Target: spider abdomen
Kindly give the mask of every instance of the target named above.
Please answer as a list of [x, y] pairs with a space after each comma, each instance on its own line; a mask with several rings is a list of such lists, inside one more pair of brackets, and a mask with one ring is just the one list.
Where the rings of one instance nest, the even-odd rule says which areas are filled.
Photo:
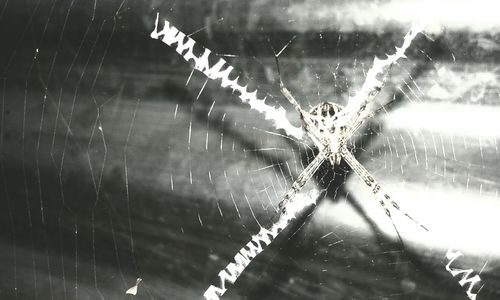
[[337, 119], [338, 115], [342, 108], [338, 105], [334, 103], [328, 102], [324, 102], [317, 105], [311, 109], [309, 113], [312, 122], [322, 135], [327, 132], [331, 134], [335, 133], [335, 126], [334, 121]]

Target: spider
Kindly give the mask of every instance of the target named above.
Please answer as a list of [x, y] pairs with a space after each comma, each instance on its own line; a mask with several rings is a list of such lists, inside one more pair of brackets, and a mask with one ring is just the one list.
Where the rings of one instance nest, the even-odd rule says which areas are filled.
[[[314, 174], [325, 160], [328, 159], [332, 165], [339, 165], [342, 157], [351, 168], [363, 181], [371, 190], [390, 219], [399, 238], [402, 241], [400, 234], [394, 222], [390, 211], [387, 206], [388, 204], [397, 210], [426, 231], [429, 229], [417, 221], [402, 209], [398, 203], [390, 198], [390, 197], [364, 166], [361, 165], [354, 156], [347, 148], [346, 143], [349, 138], [357, 131], [364, 121], [374, 116], [374, 113], [369, 114], [362, 118], [358, 116], [361, 115], [366, 106], [365, 104], [357, 113], [358, 117], [353, 118], [351, 121], [345, 122], [346, 116], [341, 105], [330, 102], [324, 102], [315, 106], [308, 112], [304, 110], [283, 83], [277, 62], [279, 76], [280, 78], [280, 90], [283, 95], [294, 107], [299, 113], [303, 123], [303, 127], [308, 136], [314, 143], [321, 153], [316, 157], [297, 178], [290, 189], [279, 204], [279, 208], [283, 214], [286, 213], [286, 206], [296, 193], [297, 194], [305, 184]], [[372, 94], [373, 99], [382, 88], [378, 86]], [[385, 84], [385, 77], [381, 84]]]

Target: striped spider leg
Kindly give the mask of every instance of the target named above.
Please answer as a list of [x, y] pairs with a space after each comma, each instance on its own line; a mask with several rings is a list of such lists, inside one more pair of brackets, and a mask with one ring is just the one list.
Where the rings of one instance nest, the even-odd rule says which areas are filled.
[[285, 214], [287, 213], [286, 209], [287, 205], [293, 198], [302, 188], [316, 172], [323, 163], [330, 155], [330, 148], [327, 146], [322, 149], [312, 162], [308, 164], [306, 168], [304, 169], [293, 183], [291, 187], [280, 202], [279, 205], [279, 209], [280, 213]]

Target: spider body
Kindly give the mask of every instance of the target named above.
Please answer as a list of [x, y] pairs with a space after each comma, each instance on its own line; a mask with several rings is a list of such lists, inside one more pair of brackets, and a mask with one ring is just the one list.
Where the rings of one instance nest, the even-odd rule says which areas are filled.
[[328, 132], [334, 135], [336, 128], [334, 122], [337, 118], [342, 108], [341, 106], [334, 103], [328, 102], [324, 102], [317, 105], [312, 108], [309, 112], [309, 116], [320, 133]]

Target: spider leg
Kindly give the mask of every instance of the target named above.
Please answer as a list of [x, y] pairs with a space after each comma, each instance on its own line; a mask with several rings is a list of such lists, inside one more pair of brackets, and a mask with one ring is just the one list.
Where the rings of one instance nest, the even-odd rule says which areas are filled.
[[352, 169], [364, 182], [368, 187], [372, 188], [372, 193], [377, 196], [380, 204], [390, 218], [395, 228], [395, 225], [388, 207], [387, 208], [388, 204], [399, 212], [404, 215], [414, 223], [426, 231], [429, 231], [429, 229], [405, 212], [396, 201], [392, 200], [388, 194], [382, 190], [382, 188], [380, 185], [366, 169], [361, 165], [347, 148], [341, 147], [340, 153]]
[[[271, 45], [275, 58], [280, 85], [280, 91], [285, 98], [292, 104], [297, 112], [299, 112], [301, 118], [304, 123], [305, 128], [309, 135], [309, 136], [313, 141], [319, 148], [320, 150], [324, 147], [319, 145], [327, 144], [325, 140], [322, 136], [323, 136], [317, 129], [315, 124], [311, 120], [308, 112], [303, 109], [298, 102], [293, 96], [290, 91], [286, 88], [282, 80], [278, 56], [279, 56]], [[334, 161], [331, 161], [333, 165]], [[282, 50], [281, 49], [280, 54]]]
[[307, 112], [301, 108], [300, 104], [297, 101], [293, 96], [290, 91], [286, 88], [280, 76], [280, 91], [284, 97], [288, 100], [301, 115], [307, 114]]
[[326, 159], [326, 158], [330, 156], [330, 150], [327, 146], [320, 151], [320, 152], [315, 158], [303, 171], [294, 182], [279, 204], [278, 206], [279, 210], [282, 214], [286, 213], [286, 206], [290, 201], [303, 187], [315, 173]]

